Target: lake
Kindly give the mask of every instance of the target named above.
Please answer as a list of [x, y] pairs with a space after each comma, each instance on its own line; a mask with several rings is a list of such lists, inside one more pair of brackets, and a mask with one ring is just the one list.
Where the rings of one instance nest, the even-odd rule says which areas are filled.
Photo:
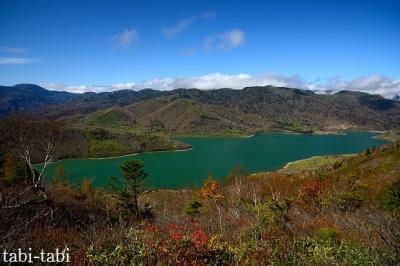
[[192, 145], [193, 149], [185, 151], [153, 152], [114, 158], [100, 159], [72, 159], [64, 160], [54, 163], [49, 169], [48, 176], [52, 177], [57, 164], [62, 163], [67, 172], [72, 183], [78, 184], [83, 177], [89, 178], [95, 187], [103, 187], [109, 184], [110, 176], [120, 177], [119, 165], [123, 162], [134, 159], [142, 160], [149, 175], [147, 185], [152, 188], [169, 188], [198, 187], [207, 176], [210, 170], [220, 181], [235, 166], [242, 165], [249, 172], [255, 172], [276, 170], [281, 168], [289, 162], [318, 155], [330, 155], [362, 152], [368, 148], [386, 143], [386, 141], [374, 138], [375, 133], [367, 132], [348, 132], [342, 135], [287, 134], [281, 133], [268, 133], [247, 138], [193, 137], [181, 137], [176, 139]]

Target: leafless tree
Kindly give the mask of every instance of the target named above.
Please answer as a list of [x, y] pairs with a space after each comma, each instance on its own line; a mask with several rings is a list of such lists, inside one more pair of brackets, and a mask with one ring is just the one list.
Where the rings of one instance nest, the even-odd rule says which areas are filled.
[[[28, 170], [26, 175], [26, 179], [28, 186], [20, 193], [10, 199], [7, 204], [2, 203], [2, 208], [15, 208], [30, 204], [36, 204], [48, 201], [48, 195], [43, 183], [46, 171], [50, 164], [56, 160], [57, 156], [55, 147], [57, 139], [60, 135], [61, 126], [56, 122], [52, 121], [36, 121], [28, 119], [24, 117], [14, 116], [1, 121], [0, 128], [1, 144], [5, 146], [10, 151], [26, 163]], [[24, 196], [29, 192], [34, 192], [35, 197], [28, 197]], [[39, 168], [36, 164], [42, 164]]]

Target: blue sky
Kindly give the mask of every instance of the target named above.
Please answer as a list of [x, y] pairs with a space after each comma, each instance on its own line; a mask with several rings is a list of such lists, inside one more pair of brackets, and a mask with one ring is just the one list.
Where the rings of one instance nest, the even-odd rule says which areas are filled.
[[390, 82], [390, 95], [399, 91], [400, 33], [400, 1], [210, 1], [28, 1], [15, 1], [1, 0], [0, 5], [0, 84], [30, 83], [45, 84], [51, 88], [75, 91], [92, 89], [123, 88], [137, 84], [168, 88], [182, 84], [202, 86], [202, 82], [209, 82], [207, 86], [223, 86], [225, 78], [227, 86], [241, 83], [235, 81], [251, 78], [250, 83], [280, 81], [308, 88], [315, 87], [339, 86], [350, 87], [352, 82], [369, 80], [376, 83], [374, 89]]

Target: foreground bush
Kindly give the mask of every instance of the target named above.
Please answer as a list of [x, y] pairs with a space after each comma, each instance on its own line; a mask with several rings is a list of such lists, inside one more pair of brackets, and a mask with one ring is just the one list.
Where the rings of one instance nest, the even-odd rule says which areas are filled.
[[211, 238], [195, 223], [193, 222], [187, 225], [183, 226], [172, 224], [160, 227], [153, 224], [143, 225], [139, 228], [131, 228], [127, 231], [123, 242], [111, 245], [104, 249], [91, 245], [87, 251], [87, 257], [89, 262], [93, 265], [105, 264], [110, 265], [135, 265], [139, 264], [154, 265], [158, 264], [177, 265], [215, 265], [228, 264], [233, 262], [233, 255], [226, 246], [216, 238]]

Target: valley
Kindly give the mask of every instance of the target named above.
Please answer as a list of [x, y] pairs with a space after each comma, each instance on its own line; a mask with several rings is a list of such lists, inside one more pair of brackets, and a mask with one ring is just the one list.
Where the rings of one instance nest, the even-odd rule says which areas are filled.
[[266, 132], [323, 133], [339, 132], [345, 130], [387, 130], [400, 128], [400, 102], [386, 99], [378, 95], [370, 95], [365, 93], [344, 91], [331, 95], [320, 95], [311, 91], [280, 87], [249, 87], [241, 90], [225, 89], [205, 90], [189, 89], [178, 89], [170, 91], [159, 91], [148, 89], [137, 91], [124, 90], [111, 92], [78, 94], [49, 91], [35, 85], [24, 84], [7, 87], [0, 87], [2, 108], [0, 115], [20, 114], [30, 116], [37, 120], [55, 119], [65, 128], [63, 140], [59, 144], [59, 158], [103, 157], [124, 155], [138, 152], [183, 149], [189, 148], [189, 145], [174, 140], [174, 136], [220, 136], [241, 137]]

